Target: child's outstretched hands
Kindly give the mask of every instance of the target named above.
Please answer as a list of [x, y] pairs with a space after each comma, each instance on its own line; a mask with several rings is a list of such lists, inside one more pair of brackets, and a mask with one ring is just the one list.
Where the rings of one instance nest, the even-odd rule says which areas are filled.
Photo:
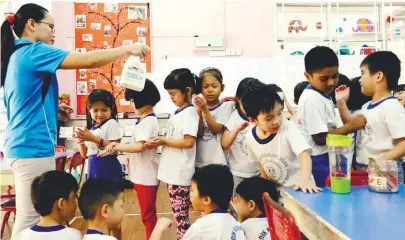
[[197, 108], [201, 110], [202, 112], [207, 111], [208, 111], [208, 107], [205, 99], [202, 95], [194, 95], [193, 97], [193, 101]]
[[95, 140], [95, 135], [94, 135], [87, 129], [75, 128], [74, 131], [76, 135], [76, 138], [80, 139], [81, 142], [86, 141], [94, 142]]
[[350, 88], [345, 85], [344, 85], [337, 87], [335, 90], [335, 94], [336, 102], [343, 102], [341, 101], [347, 102], [349, 98], [350, 92]]
[[367, 120], [364, 115], [360, 114], [358, 115], [356, 115], [348, 125], [348, 127], [352, 133], [353, 132], [362, 129], [366, 126], [367, 122]]
[[145, 142], [144, 146], [146, 147], [144, 148], [151, 149], [155, 149], [159, 147], [160, 146], [165, 145], [165, 138], [161, 137], [157, 137], [152, 139], [151, 139]]
[[316, 186], [314, 182], [310, 180], [301, 180], [298, 184], [294, 186], [294, 190], [296, 190], [296, 191], [300, 189], [305, 193], [317, 193], [321, 191], [322, 191], [322, 189]]
[[98, 154], [99, 157], [105, 157], [103, 156], [111, 155], [117, 153], [117, 149], [116, 151], [115, 146], [119, 144], [120, 143], [115, 142], [112, 142], [112, 143], [108, 145], [105, 149]]
[[236, 126], [236, 130], [239, 134], [241, 132], [249, 126], [249, 122], [243, 122], [243, 123]]

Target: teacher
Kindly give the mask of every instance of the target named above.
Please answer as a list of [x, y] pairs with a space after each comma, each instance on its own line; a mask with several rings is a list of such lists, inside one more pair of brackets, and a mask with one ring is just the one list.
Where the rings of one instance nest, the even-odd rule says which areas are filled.
[[55, 28], [54, 20], [48, 10], [36, 4], [24, 4], [14, 16], [8, 16], [1, 26], [1, 85], [4, 89], [4, 101], [7, 111], [8, 124], [5, 133], [4, 150], [5, 156], [12, 168], [15, 179], [17, 215], [12, 234], [12, 239], [21, 231], [36, 224], [39, 220], [39, 216], [36, 212], [31, 202], [30, 193], [31, 184], [34, 178], [47, 171], [55, 169], [55, 148], [58, 113], [58, 84], [55, 72], [59, 69], [95, 68], [108, 64], [128, 55], [134, 55], [144, 57], [150, 50], [147, 46], [138, 43], [130, 46], [123, 46], [112, 49], [92, 51], [85, 53], [69, 52], [52, 46]]

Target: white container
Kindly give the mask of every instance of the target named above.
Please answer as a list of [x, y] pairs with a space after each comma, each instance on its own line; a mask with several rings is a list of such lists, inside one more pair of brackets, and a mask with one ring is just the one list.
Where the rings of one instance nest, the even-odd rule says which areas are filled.
[[140, 61], [140, 57], [130, 56], [124, 65], [120, 81], [120, 85], [122, 86], [139, 92], [143, 90], [145, 85], [146, 77], [145, 70]]

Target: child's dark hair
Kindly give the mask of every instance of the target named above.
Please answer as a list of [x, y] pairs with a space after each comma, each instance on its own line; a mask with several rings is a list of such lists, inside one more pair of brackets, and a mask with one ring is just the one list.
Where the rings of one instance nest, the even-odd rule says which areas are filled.
[[196, 170], [191, 180], [196, 183], [200, 197], [207, 196], [211, 198], [212, 202], [225, 211], [227, 209], [233, 194], [233, 187], [234, 185], [232, 173], [230, 171], [229, 167], [223, 165], [215, 164], [211, 164]]
[[394, 91], [394, 93], [405, 91], [405, 84], [399, 84]]
[[49, 12], [48, 10], [36, 4], [30, 3], [21, 6], [14, 16], [15, 20], [13, 24], [10, 24], [7, 19], [2, 23], [1, 28], [1, 79], [0, 88], [4, 85], [7, 71], [7, 67], [11, 56], [14, 50], [14, 38], [13, 33], [11, 28], [12, 26], [17, 37], [21, 37], [24, 30], [26, 24], [29, 19], [33, 19], [34, 21], [39, 22], [44, 19]]
[[263, 212], [265, 211], [264, 206], [262, 199], [262, 194], [267, 192], [272, 199], [276, 202], [279, 202], [280, 193], [277, 189], [277, 184], [269, 180], [259, 177], [250, 177], [252, 178], [245, 179], [237, 186], [236, 191], [237, 194], [247, 201], [251, 201], [255, 202], [256, 206]]
[[280, 92], [278, 85], [272, 84], [268, 84], [268, 85], [256, 87], [252, 87], [246, 90], [242, 97], [242, 102], [247, 116], [251, 118], [256, 118], [262, 112], [269, 112], [275, 107], [277, 103], [284, 105], [284, 103], [278, 92]]
[[[262, 86], [266, 85], [258, 80], [259, 79], [249, 77], [248, 78], [244, 78], [238, 85], [236, 92], [235, 97], [237, 100], [241, 99], [244, 93], [248, 88], [257, 86]], [[235, 103], [235, 107], [238, 111], [240, 108], [240, 106], [238, 102]]]
[[125, 98], [128, 102], [129, 101], [133, 100], [134, 102], [135, 108], [138, 109], [143, 107], [147, 105], [155, 106], [160, 100], [160, 94], [157, 88], [154, 83], [150, 80], [146, 78], [145, 86], [143, 90], [139, 92], [131, 89], [125, 89]]
[[294, 87], [294, 102], [297, 106], [299, 101], [299, 100], [303, 92], [308, 85], [310, 83], [307, 81], [303, 81], [299, 83]]
[[387, 85], [388, 89], [392, 91], [396, 89], [400, 77], [401, 71], [401, 62], [399, 58], [393, 52], [389, 51], [378, 51], [366, 56], [361, 63], [360, 66], [367, 66], [368, 69], [371, 75], [381, 71], [385, 77], [387, 81]]
[[38, 214], [42, 216], [46, 216], [52, 213], [53, 207], [55, 202], [62, 198], [68, 201], [69, 196], [72, 192], [77, 193], [78, 189], [78, 184], [75, 178], [70, 174], [66, 172], [62, 171], [53, 170], [44, 173], [41, 175], [35, 178], [31, 185], [31, 199], [35, 209]]
[[87, 129], [91, 129], [95, 123], [95, 121], [91, 118], [90, 109], [92, 105], [98, 102], [100, 102], [104, 103], [107, 107], [111, 109], [111, 118], [117, 120], [118, 120], [116, 103], [115, 100], [114, 96], [108, 91], [103, 89], [94, 89], [89, 95], [86, 101], [86, 111]]
[[[199, 77], [202, 80], [205, 76], [210, 75], [211, 75], [215, 78], [222, 84], [223, 82], [223, 77], [221, 71], [219, 69], [211, 67], [209, 67], [204, 69], [200, 72]], [[202, 84], [202, 81], [201, 82]]]
[[79, 199], [79, 208], [85, 220], [94, 219], [98, 210], [104, 205], [107, 204], [110, 206], [112, 206], [119, 196], [124, 190], [124, 187], [122, 182], [115, 181], [115, 180], [99, 178], [94, 178], [86, 181], [82, 187]]
[[361, 77], [357, 77], [351, 80], [350, 89], [349, 100], [348, 98], [347, 105], [348, 109], [352, 111], [356, 110], [360, 110], [364, 104], [370, 101], [371, 101], [372, 97], [364, 95], [361, 91], [361, 87], [360, 82]]
[[[166, 90], [171, 89], [177, 89], [181, 91], [186, 97], [185, 101], [191, 103], [191, 99], [188, 99], [188, 94], [197, 94], [201, 93], [201, 79], [200, 79], [188, 69], [184, 68], [180, 68], [182, 69], [176, 69], [171, 72], [166, 78], [164, 82], [164, 87]], [[187, 88], [191, 88], [191, 92], [187, 92]]]
[[333, 50], [328, 47], [324, 46], [318, 46], [313, 48], [306, 54], [304, 58], [305, 64], [305, 71], [310, 74], [314, 74], [313, 73], [322, 69], [326, 67], [339, 67], [339, 63], [338, 58], [336, 54]]

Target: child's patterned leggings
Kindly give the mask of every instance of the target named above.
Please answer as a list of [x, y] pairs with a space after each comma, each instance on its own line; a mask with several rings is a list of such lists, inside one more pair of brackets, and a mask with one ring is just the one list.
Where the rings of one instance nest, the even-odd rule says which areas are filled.
[[177, 238], [178, 240], [182, 239], [184, 235], [190, 226], [189, 212], [190, 202], [190, 186], [186, 186], [168, 185], [169, 198], [171, 203], [172, 209], [177, 226]]

